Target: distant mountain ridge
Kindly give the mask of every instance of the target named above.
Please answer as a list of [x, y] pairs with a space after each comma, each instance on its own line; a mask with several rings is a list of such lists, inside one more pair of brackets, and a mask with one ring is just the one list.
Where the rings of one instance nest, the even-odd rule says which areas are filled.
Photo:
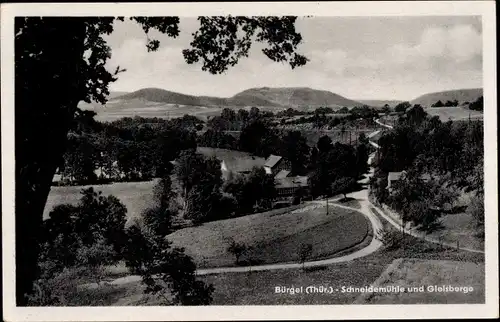
[[[245, 90], [227, 98], [219, 97], [189, 95], [157, 88], [145, 88], [132, 92], [110, 92], [109, 102], [119, 103], [121, 101], [140, 101], [161, 103], [184, 106], [217, 107], [221, 108], [230, 107], [275, 107], [279, 109], [291, 107], [302, 110], [311, 110], [321, 107], [339, 108], [344, 106], [349, 107], [366, 105], [376, 108], [380, 108], [387, 104], [393, 108], [403, 100], [353, 100], [326, 90], [318, 90], [306, 87], [260, 87]], [[439, 100], [443, 102], [457, 100], [461, 105], [465, 102], [472, 102], [484, 94], [482, 88], [470, 88], [444, 91], [424, 94], [410, 101], [411, 105], [420, 104], [425, 107], [429, 107]]]
[[418, 103], [424, 107], [429, 107], [433, 104], [440, 100], [445, 104], [447, 100], [452, 101], [457, 100], [460, 105], [466, 102], [472, 102], [481, 96], [483, 96], [483, 88], [471, 88], [469, 89], [461, 89], [444, 91], [425, 94], [414, 99], [409, 102], [413, 105]]
[[256, 106], [277, 107], [286, 108], [291, 107], [301, 109], [314, 109], [321, 106], [326, 107], [341, 107], [345, 106], [350, 107], [363, 105], [360, 102], [354, 101], [334, 93], [322, 90], [317, 90], [305, 87], [291, 87], [275, 88], [264, 87], [260, 88], [252, 88], [241, 92], [229, 98], [225, 98], [206, 96], [197, 96], [179, 93], [157, 88], [146, 88], [133, 92], [122, 95], [115, 96], [111, 100], [115, 101], [124, 100], [131, 100], [135, 99], [140, 100], [170, 104], [215, 107], [235, 107]]
[[387, 104], [391, 107], [395, 107], [395, 106], [404, 101], [398, 100], [355, 100], [363, 104], [365, 104], [369, 106], [378, 107], [382, 108], [381, 107], [385, 106], [385, 104]]

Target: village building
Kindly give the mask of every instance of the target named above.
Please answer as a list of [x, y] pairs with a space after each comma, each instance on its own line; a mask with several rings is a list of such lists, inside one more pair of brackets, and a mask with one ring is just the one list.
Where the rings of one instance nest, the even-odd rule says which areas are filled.
[[258, 157], [245, 152], [224, 149], [214, 148], [198, 147], [196, 152], [208, 157], [216, 157], [221, 163], [221, 170], [223, 178], [226, 180], [235, 175], [242, 175], [249, 174], [253, 168], [262, 168], [266, 161], [264, 158]]
[[289, 177], [275, 178], [275, 186], [278, 198], [284, 198], [296, 196], [300, 191], [303, 196], [307, 195], [309, 186], [308, 185], [308, 176], [295, 176], [293, 177]]
[[403, 173], [406, 173], [403, 171], [399, 172], [389, 172], [388, 175], [387, 189], [390, 191], [392, 190], [393, 185], [401, 179]]
[[284, 158], [280, 156], [271, 154], [267, 159], [264, 165], [264, 168], [267, 174], [270, 174], [275, 175], [281, 171], [282, 170], [290, 170], [291, 168], [291, 163], [287, 160]]

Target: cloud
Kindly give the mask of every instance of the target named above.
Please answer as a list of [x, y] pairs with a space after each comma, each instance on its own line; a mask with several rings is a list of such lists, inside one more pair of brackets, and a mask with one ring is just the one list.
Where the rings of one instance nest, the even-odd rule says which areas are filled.
[[[182, 55], [182, 49], [188, 47], [190, 39], [162, 41], [160, 48], [157, 52], [147, 52], [145, 45], [147, 41], [143, 35], [124, 39], [113, 46], [112, 57], [108, 63], [110, 71], [118, 65], [127, 69], [111, 87], [112, 90], [132, 91], [146, 87], [157, 87], [179, 92], [198, 95], [231, 96], [240, 91], [251, 87], [296, 86], [328, 90], [353, 99], [411, 99], [426, 92], [456, 88], [477, 87], [481, 86], [482, 71], [482, 43], [481, 32], [469, 24], [448, 25], [443, 24], [418, 30], [414, 28], [403, 34], [387, 35], [392, 29], [384, 30], [383, 35], [375, 39], [364, 37], [363, 41], [346, 36], [340, 40], [327, 40], [333, 37], [328, 29], [323, 35], [319, 34], [324, 28], [314, 29], [317, 34], [308, 37], [307, 46], [301, 47], [301, 52], [311, 59], [307, 65], [292, 70], [289, 65], [272, 62], [261, 52], [262, 46], [255, 42], [248, 57], [242, 58], [238, 64], [221, 75], [212, 75], [201, 70], [200, 64], [188, 65]], [[384, 45], [378, 45], [377, 39], [385, 41]], [[374, 31], [373, 36], [383, 33]]]
[[456, 25], [450, 29], [442, 27], [429, 28], [423, 31], [419, 43], [413, 46], [402, 44], [398, 44], [393, 46], [388, 49], [388, 54], [396, 63], [413, 63], [420, 60], [426, 60], [440, 57], [449, 59], [452, 63], [462, 63], [473, 59], [477, 59], [481, 54], [482, 50], [482, 35], [470, 25]]

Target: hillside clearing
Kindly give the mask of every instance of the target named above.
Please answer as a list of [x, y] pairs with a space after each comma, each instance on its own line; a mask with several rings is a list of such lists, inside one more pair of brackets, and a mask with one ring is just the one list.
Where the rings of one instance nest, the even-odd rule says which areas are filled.
[[424, 110], [431, 116], [438, 116], [443, 123], [451, 119], [452, 121], [461, 120], [467, 120], [469, 117], [474, 120], [483, 118], [483, 113], [479, 111], [471, 110], [461, 107], [438, 107], [434, 108], [428, 108]]
[[[415, 288], [419, 291], [411, 292], [387, 292], [367, 293], [363, 294], [357, 299], [356, 304], [431, 304], [444, 303], [448, 304], [477, 303], [484, 303], [485, 299], [485, 284], [484, 286], [485, 272], [484, 265], [471, 262], [467, 262], [436, 260], [405, 259], [396, 264], [388, 271], [384, 273], [374, 286], [383, 288], [390, 286], [398, 286], [406, 288]], [[452, 291], [444, 289], [439, 290], [434, 288], [449, 286], [457, 288], [463, 287], [460, 292], [456, 290]], [[472, 291], [468, 288], [472, 286]]]
[[313, 247], [313, 253], [311, 258], [320, 258], [333, 254], [363, 241], [369, 232], [369, 224], [363, 215], [357, 212], [339, 208], [331, 207], [327, 216], [325, 207], [317, 205], [309, 205], [292, 211], [280, 214], [272, 213], [263, 213], [225, 220], [206, 223], [200, 226], [181, 229], [171, 234], [167, 237], [174, 245], [184, 247], [188, 255], [192, 256], [195, 262], [199, 268], [210, 267], [235, 266], [235, 256], [226, 250], [232, 240], [254, 248], [243, 260], [249, 260], [263, 264], [297, 261], [297, 253], [301, 242], [311, 243]]
[[44, 210], [43, 218], [47, 219], [51, 210], [57, 205], [67, 203], [75, 205], [80, 201], [81, 195], [80, 190], [93, 187], [95, 191], [102, 191], [103, 196], [113, 195], [119, 199], [127, 208], [127, 220], [129, 221], [140, 216], [143, 210], [151, 205], [153, 194], [153, 188], [156, 183], [156, 179], [151, 181], [143, 182], [120, 182], [109, 184], [81, 186], [70, 186], [52, 187]]

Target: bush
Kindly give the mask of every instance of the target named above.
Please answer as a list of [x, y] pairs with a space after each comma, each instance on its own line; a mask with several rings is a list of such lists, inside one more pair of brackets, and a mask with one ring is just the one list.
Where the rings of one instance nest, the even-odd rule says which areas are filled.
[[378, 238], [382, 243], [385, 247], [386, 249], [391, 250], [397, 249], [401, 247], [403, 245], [404, 239], [403, 241], [404, 235], [401, 231], [388, 230], [382, 229], [383, 230], [379, 230], [377, 234]]

